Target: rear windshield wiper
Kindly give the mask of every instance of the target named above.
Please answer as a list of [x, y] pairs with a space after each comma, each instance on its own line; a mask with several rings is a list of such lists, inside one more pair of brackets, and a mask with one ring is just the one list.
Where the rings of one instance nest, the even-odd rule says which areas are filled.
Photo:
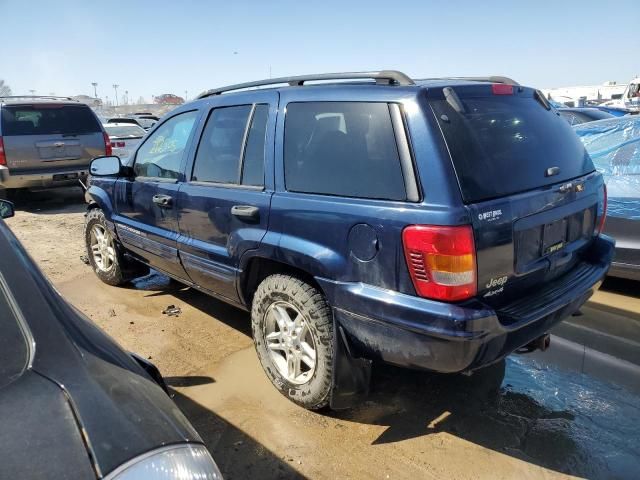
[[455, 111], [461, 114], [465, 113], [465, 108], [457, 94], [451, 87], [446, 87], [442, 89], [447, 102]]
[[534, 98], [547, 110], [551, 110], [551, 106], [550, 104], [545, 97], [539, 90], [535, 90], [534, 93]]

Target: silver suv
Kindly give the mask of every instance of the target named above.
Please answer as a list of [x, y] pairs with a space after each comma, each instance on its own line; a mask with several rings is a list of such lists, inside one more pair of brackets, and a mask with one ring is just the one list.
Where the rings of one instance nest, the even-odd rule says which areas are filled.
[[45, 97], [21, 96], [19, 97], [0, 97], [0, 197], [12, 193], [18, 189], [41, 187], [52, 187], [74, 185], [86, 178], [90, 161], [93, 157], [111, 154], [111, 144], [96, 115], [87, 105], [66, 97]]

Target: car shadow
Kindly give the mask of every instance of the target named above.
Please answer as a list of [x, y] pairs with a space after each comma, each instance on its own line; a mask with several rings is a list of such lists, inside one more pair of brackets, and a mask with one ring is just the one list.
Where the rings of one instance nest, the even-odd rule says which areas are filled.
[[197, 430], [221, 471], [225, 479], [257, 478], [262, 479], [299, 479], [306, 478], [297, 471], [288, 463], [272, 452], [259, 442], [213, 412], [175, 389], [171, 389], [172, 396], [177, 405]]
[[618, 294], [635, 298], [640, 298], [640, 282], [633, 280], [614, 277], [606, 277], [606, 278], [601, 288], [602, 290]]
[[14, 204], [17, 211], [23, 211], [36, 214], [80, 213], [86, 211], [86, 204], [83, 190], [79, 187], [69, 187], [44, 190], [35, 190], [21, 191], [14, 197], [10, 199]]
[[387, 365], [376, 365], [373, 371], [372, 388], [368, 400], [361, 406], [345, 411], [326, 413], [330, 416], [343, 420], [388, 427], [372, 442], [372, 445], [392, 443], [445, 432], [486, 448], [559, 472], [576, 475], [587, 475], [591, 472], [586, 455], [569, 432], [574, 415], [568, 410], [551, 410], [524, 393], [516, 392], [502, 385], [505, 371], [505, 360], [469, 376], [460, 375], [443, 375], [402, 369]]

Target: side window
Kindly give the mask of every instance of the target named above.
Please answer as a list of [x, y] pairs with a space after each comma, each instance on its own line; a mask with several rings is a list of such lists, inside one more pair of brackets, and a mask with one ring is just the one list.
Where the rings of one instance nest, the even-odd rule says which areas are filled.
[[384, 103], [341, 102], [288, 103], [285, 123], [284, 156], [286, 189], [290, 191], [375, 199], [406, 200], [406, 191], [388, 105]]
[[[217, 108], [212, 111], [203, 132], [196, 156], [192, 179], [194, 181], [250, 185], [263, 185], [264, 179], [264, 147], [268, 109], [268, 105], [244, 105], [238, 106]], [[250, 120], [251, 124], [247, 132], [247, 125]]]
[[242, 185], [260, 186], [264, 184], [264, 164], [265, 142], [266, 130], [268, 115], [268, 105], [264, 104], [256, 105], [248, 135], [245, 149], [241, 181]]
[[164, 122], [144, 143], [137, 152], [134, 167], [134, 171], [137, 176], [174, 179], [178, 178], [185, 149], [198, 115], [198, 111], [192, 111], [179, 114]]

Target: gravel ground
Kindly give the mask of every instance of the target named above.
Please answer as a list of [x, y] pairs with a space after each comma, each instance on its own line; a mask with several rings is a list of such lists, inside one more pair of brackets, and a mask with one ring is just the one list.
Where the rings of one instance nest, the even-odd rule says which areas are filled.
[[[441, 376], [380, 366], [374, 370], [372, 395], [360, 408], [343, 412], [310, 413], [285, 400], [268, 382], [259, 365], [251, 341], [248, 314], [153, 274], [123, 289], [103, 285], [81, 259], [86, 254], [83, 244], [84, 207], [79, 189], [32, 193], [27, 201], [17, 202], [18, 214], [7, 222], [61, 294], [126, 347], [156, 362], [174, 391], [174, 398], [198, 430], [227, 478], [393, 478], [506, 479], [587, 477], [592, 478], [635, 478], [640, 460], [640, 400], [621, 389], [548, 367], [544, 368], [523, 357], [507, 361], [504, 382], [504, 363], [472, 377]], [[176, 317], [161, 314], [168, 305], [180, 306], [181, 314]]]

